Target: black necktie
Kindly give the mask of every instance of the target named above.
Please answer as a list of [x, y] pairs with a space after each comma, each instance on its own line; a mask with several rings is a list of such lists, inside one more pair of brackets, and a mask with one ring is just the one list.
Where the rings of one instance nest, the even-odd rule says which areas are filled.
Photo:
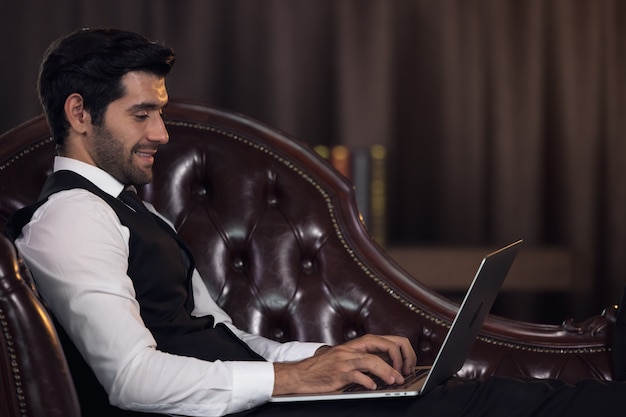
[[145, 213], [149, 214], [150, 212], [139, 197], [134, 186], [128, 186], [125, 190], [121, 192], [118, 198], [127, 205], [137, 212], [141, 213]]

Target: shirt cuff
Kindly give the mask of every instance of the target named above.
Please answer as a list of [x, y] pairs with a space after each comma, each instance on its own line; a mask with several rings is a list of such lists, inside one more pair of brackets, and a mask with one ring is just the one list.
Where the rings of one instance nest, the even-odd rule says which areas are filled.
[[227, 362], [231, 366], [233, 378], [232, 397], [228, 413], [234, 413], [249, 410], [265, 403], [269, 400], [273, 392], [274, 382], [274, 368], [272, 363], [268, 362]]
[[324, 346], [331, 346], [325, 343], [311, 342], [304, 342], [306, 343], [301, 343], [302, 347], [300, 360], [308, 358], [314, 355], [318, 350], [319, 349]]

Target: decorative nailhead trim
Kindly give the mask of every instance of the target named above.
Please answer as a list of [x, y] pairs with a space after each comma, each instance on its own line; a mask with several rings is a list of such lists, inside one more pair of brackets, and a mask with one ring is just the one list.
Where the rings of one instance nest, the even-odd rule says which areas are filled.
[[2, 332], [5, 338], [10, 365], [13, 376], [17, 400], [18, 400], [19, 412], [22, 417], [27, 417], [27, 407], [24, 394], [16, 351], [11, 333], [9, 332], [8, 323], [3, 309], [0, 307], [0, 324], [2, 327]]
[[33, 144], [30, 146], [24, 149], [17, 154], [12, 157], [4, 163], [5, 164], [0, 165], [0, 171], [5, 169], [16, 161], [22, 157], [27, 155], [31, 152], [43, 146], [45, 146], [54, 141], [51, 136], [43, 140]]

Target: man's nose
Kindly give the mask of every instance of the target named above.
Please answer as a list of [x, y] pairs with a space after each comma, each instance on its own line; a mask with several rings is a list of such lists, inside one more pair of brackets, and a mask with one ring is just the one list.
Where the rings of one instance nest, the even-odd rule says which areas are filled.
[[169, 135], [163, 119], [160, 115], [157, 117], [152, 119], [155, 121], [151, 124], [148, 139], [152, 141], [158, 142], [161, 144], [165, 144], [169, 142]]

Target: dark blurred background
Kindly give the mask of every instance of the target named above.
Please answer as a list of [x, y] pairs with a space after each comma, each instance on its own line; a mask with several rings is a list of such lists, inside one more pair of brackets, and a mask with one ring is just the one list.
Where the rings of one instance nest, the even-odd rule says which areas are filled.
[[[492, 248], [522, 237], [534, 263], [541, 272], [527, 271], [528, 283], [506, 292], [498, 303], [498, 313], [531, 321], [557, 321], [568, 316], [581, 319], [619, 301], [626, 276], [626, 95], [626, 2], [617, 0], [376, 0], [24, 0], [0, 4], [0, 91], [3, 97], [0, 126], [2, 132], [40, 113], [35, 91], [37, 69], [42, 53], [55, 38], [81, 27], [114, 27], [136, 31], [176, 49], [178, 61], [168, 81], [169, 96], [198, 100], [246, 114], [292, 134], [311, 145], [345, 145], [353, 149], [381, 144], [387, 149], [386, 247], [408, 249], [410, 259], [435, 260], [428, 251], [436, 247], [462, 258], [477, 248]], [[430, 280], [428, 269], [413, 272], [418, 279]], [[442, 290], [453, 296], [460, 291], [440, 282]], [[565, 270], [549, 275], [553, 264], [565, 265]]]

